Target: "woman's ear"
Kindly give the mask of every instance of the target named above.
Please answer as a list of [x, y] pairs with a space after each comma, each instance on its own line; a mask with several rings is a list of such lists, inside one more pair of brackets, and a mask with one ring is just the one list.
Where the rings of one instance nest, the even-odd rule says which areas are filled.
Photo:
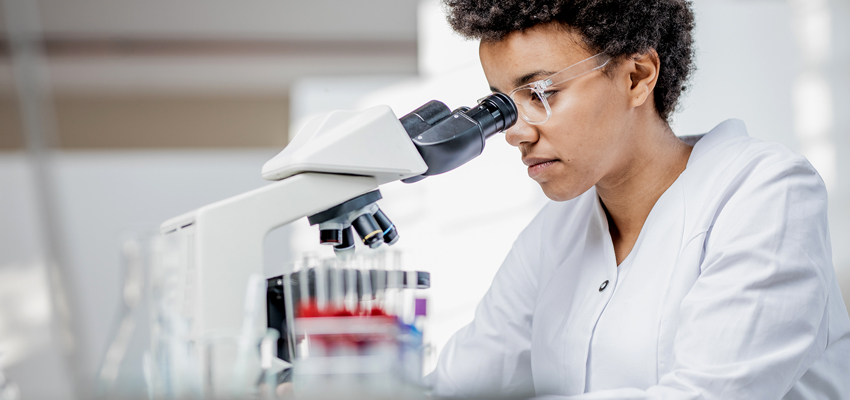
[[660, 60], [657, 53], [653, 48], [643, 53], [632, 56], [629, 60], [631, 88], [630, 91], [630, 102], [633, 107], [638, 107], [644, 104], [650, 96], [655, 87], [660, 69]]

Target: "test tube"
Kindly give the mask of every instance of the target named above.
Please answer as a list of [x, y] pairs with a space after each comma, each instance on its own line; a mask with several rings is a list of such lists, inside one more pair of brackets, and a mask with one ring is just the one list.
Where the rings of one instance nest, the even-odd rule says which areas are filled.
[[343, 262], [338, 258], [331, 259], [331, 270], [329, 274], [330, 282], [330, 300], [332, 312], [337, 313], [344, 310], [345, 289], [344, 284], [343, 270], [342, 266]]
[[349, 256], [343, 260], [345, 276], [345, 283], [346, 287], [345, 292], [345, 307], [347, 312], [356, 315], [358, 312], [358, 300], [357, 285], [357, 271], [353, 265], [353, 259]]
[[371, 274], [370, 272], [371, 268], [370, 261], [371, 257], [361, 256], [358, 259], [358, 267], [360, 274], [361, 302], [361, 310], [367, 315], [371, 313], [372, 307], [372, 295]]
[[303, 309], [309, 306], [309, 301], [310, 297], [309, 292], [309, 271], [303, 263], [304, 262], [297, 262], [296, 265], [298, 277], [299, 294], [299, 308]]
[[386, 266], [386, 251], [380, 251], [373, 256], [373, 266], [377, 278], [375, 282], [375, 299], [376, 307], [380, 309], [384, 313], [389, 315], [385, 301], [385, 292], [387, 284]]
[[403, 295], [402, 267], [401, 252], [397, 250], [387, 251], [387, 274], [388, 272], [386, 298], [388, 305], [388, 313], [394, 316], [403, 317]]
[[262, 339], [260, 345], [260, 365], [263, 372], [263, 381], [261, 396], [262, 399], [268, 399], [272, 400], [276, 399], [277, 374], [275, 370], [274, 359], [278, 356], [277, 351], [277, 342], [280, 335], [278, 331], [272, 328], [268, 328], [266, 335]]
[[294, 323], [294, 309], [292, 293], [292, 273], [283, 274], [283, 288], [285, 288], [283, 292], [286, 323], [286, 327], [288, 331], [284, 334], [287, 339], [286, 342], [287, 348], [290, 355], [290, 361], [294, 360], [300, 356], [296, 353], [296, 349]]
[[319, 313], [323, 315], [327, 312], [328, 306], [328, 271], [332, 263], [328, 260], [322, 260], [317, 262], [314, 271], [314, 279], [316, 303]]
[[405, 281], [404, 288], [407, 290], [403, 290], [404, 296], [404, 322], [409, 325], [413, 325], [415, 316], [415, 291], [417, 279], [417, 275], [416, 271], [406, 271], [404, 281]]

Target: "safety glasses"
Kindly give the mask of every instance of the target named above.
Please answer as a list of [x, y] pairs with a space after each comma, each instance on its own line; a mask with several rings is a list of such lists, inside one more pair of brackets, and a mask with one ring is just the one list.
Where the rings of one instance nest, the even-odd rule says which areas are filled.
[[512, 90], [509, 95], [515, 103], [521, 117], [529, 124], [543, 124], [550, 119], [552, 112], [548, 99], [555, 91], [553, 87], [597, 70], [607, 65], [611, 58], [606, 54], [600, 53], [570, 66], [544, 79], [523, 85]]

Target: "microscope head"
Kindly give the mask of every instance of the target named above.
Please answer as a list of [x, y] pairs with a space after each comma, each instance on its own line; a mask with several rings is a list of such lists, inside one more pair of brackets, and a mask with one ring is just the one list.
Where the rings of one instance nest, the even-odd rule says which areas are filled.
[[451, 112], [444, 103], [434, 100], [429, 102], [401, 118], [401, 122], [428, 167], [427, 171], [418, 176], [404, 179], [404, 183], [413, 183], [421, 180], [428, 176], [441, 174], [459, 167], [482, 153], [486, 139], [499, 132], [506, 130], [516, 123], [518, 114], [514, 103], [509, 96], [501, 93], [495, 93], [479, 100], [479, 104], [473, 107], [461, 107]]
[[404, 128], [389, 106], [377, 106], [361, 111], [334, 111], [310, 120], [281, 152], [263, 165], [262, 177], [267, 180], [282, 180], [301, 173], [313, 172], [374, 177], [379, 185], [424, 173], [428, 167], [409, 138]]
[[[443, 102], [431, 101], [398, 120], [388, 106], [380, 106], [361, 111], [335, 111], [310, 121], [284, 150], [263, 166], [263, 178], [270, 180], [281, 180], [305, 172], [313, 172], [374, 177], [379, 185], [397, 180], [411, 183], [455, 169], [481, 154], [487, 138], [514, 125], [518, 118], [517, 108], [509, 96], [497, 92], [484, 98], [474, 107], [460, 107], [452, 112]], [[398, 240], [398, 230], [376, 204], [381, 197], [380, 192], [376, 190], [356, 197], [308, 218], [311, 225], [319, 225], [321, 243], [332, 245], [338, 254], [354, 250], [354, 231], [366, 247], [375, 248], [384, 243], [393, 244]]]

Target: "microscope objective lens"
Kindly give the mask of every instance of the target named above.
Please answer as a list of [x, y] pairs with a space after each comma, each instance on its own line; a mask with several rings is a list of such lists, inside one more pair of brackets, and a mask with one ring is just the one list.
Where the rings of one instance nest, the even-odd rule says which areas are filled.
[[383, 233], [374, 217], [370, 214], [367, 213], [360, 216], [353, 221], [352, 225], [362, 239], [363, 243], [371, 248], [377, 248], [383, 241]]
[[373, 216], [381, 229], [383, 234], [383, 241], [389, 245], [395, 244], [398, 240], [399, 237], [398, 232], [395, 226], [383, 212], [382, 210], [378, 209]]
[[338, 245], [342, 243], [343, 234], [341, 229], [324, 229], [320, 231], [320, 244]]
[[341, 243], [334, 246], [334, 252], [338, 254], [349, 251], [354, 249], [355, 242], [354, 239], [354, 235], [351, 226], [349, 226], [341, 231]]

